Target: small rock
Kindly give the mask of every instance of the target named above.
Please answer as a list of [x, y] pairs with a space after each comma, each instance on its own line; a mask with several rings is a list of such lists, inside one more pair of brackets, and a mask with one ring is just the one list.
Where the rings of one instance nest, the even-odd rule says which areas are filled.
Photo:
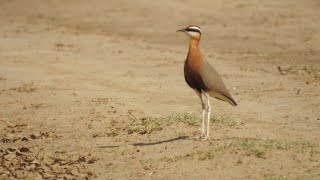
[[43, 159], [43, 163], [48, 166], [52, 165], [54, 162], [54, 160], [52, 158], [46, 157]]
[[31, 171], [31, 170], [30, 166], [26, 165], [25, 168], [26, 171]]
[[94, 157], [93, 157], [88, 160], [87, 161], [88, 164], [92, 164], [98, 160], [98, 158]]
[[64, 174], [63, 179], [65, 179], [70, 180], [75, 178], [71, 175], [67, 175], [69, 174], [65, 175]]
[[43, 178], [46, 179], [53, 179], [57, 177], [53, 174], [46, 172], [43, 174]]
[[30, 140], [26, 137], [23, 137], [22, 136], [21, 141], [27, 141]]
[[80, 173], [82, 174], [78, 174], [77, 177], [79, 177], [81, 179], [87, 179], [88, 178], [88, 174], [86, 174]]
[[0, 179], [8, 179], [9, 175], [5, 174], [0, 174]]
[[23, 147], [18, 150], [21, 152], [32, 152], [28, 149], [30, 148], [24, 147]]
[[26, 162], [32, 162], [36, 160], [34, 157], [30, 156], [28, 156], [24, 155], [23, 157], [22, 155], [22, 159]]
[[34, 132], [34, 133], [30, 135], [31, 140], [32, 139], [36, 139], [40, 137], [42, 135], [38, 132]]
[[38, 166], [39, 165], [40, 165], [39, 161], [36, 159], [35, 159], [31, 162], [34, 164]]
[[16, 171], [15, 174], [16, 172], [16, 177], [19, 179], [25, 179], [27, 177], [27, 173], [24, 171]]
[[86, 160], [85, 156], [83, 156], [79, 157], [79, 159], [80, 163], [82, 161], [83, 162], [87, 161]]
[[36, 166], [35, 164], [32, 164], [28, 167], [30, 167], [30, 170], [35, 170]]
[[37, 180], [42, 180], [43, 179], [41, 175], [42, 174], [37, 173], [33, 173], [31, 177], [30, 178], [30, 179]]
[[7, 148], [6, 153], [12, 153], [16, 152], [16, 149], [14, 148]]
[[16, 157], [15, 154], [11, 153], [9, 154], [7, 154], [2, 157], [8, 161], [12, 161], [11, 160]]
[[78, 176], [79, 174], [79, 172], [77, 168], [74, 168], [69, 172], [73, 175]]

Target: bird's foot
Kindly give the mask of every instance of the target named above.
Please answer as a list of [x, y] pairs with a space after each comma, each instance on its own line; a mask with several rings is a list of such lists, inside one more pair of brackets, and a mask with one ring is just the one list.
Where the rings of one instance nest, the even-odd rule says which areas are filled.
[[207, 135], [203, 134], [200, 136], [200, 140], [204, 141], [209, 139], [209, 137]]

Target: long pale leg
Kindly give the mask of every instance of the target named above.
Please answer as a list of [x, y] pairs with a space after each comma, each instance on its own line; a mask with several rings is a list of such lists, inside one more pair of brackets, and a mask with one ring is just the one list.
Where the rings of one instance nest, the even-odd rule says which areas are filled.
[[206, 135], [204, 139], [205, 140], [209, 139], [209, 127], [210, 123], [211, 107], [209, 97], [210, 99], [210, 97], [208, 93], [203, 91], [203, 93], [202, 91], [203, 95], [207, 98], [207, 131]]
[[207, 113], [208, 117], [207, 122], [207, 137], [209, 140], [209, 129], [210, 119], [211, 111], [211, 107], [210, 103], [209, 98], [207, 98], [207, 102], [208, 106]]
[[204, 108], [202, 111], [202, 130], [201, 137], [204, 137], [205, 135], [205, 122], [204, 117], [205, 119], [205, 114], [206, 110]]
[[202, 126], [201, 135], [200, 139], [201, 138], [206, 136], [205, 131], [205, 122], [204, 118], [205, 120], [205, 115], [206, 109], [205, 109], [206, 107], [204, 101], [203, 103], [202, 93], [201, 93], [197, 91], [196, 92], [200, 99], [202, 104]]

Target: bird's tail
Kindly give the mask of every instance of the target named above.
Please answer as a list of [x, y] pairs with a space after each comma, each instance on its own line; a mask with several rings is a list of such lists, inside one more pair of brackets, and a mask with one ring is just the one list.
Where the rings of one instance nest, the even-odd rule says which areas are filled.
[[216, 98], [220, 100], [225, 101], [232, 105], [233, 106], [237, 106], [237, 104], [233, 98], [232, 98], [230, 94], [229, 96], [215, 92], [209, 92], [209, 95], [212, 97]]

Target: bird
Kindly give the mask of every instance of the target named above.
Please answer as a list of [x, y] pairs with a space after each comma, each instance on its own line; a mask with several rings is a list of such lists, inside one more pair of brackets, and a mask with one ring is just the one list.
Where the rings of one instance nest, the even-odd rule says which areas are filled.
[[[201, 52], [199, 47], [202, 31], [200, 27], [195, 25], [191, 25], [184, 28], [180, 29], [175, 32], [183, 32], [188, 35], [190, 39], [189, 46], [189, 50], [184, 65], [184, 75], [186, 83], [193, 89], [199, 97], [201, 101], [202, 107], [202, 126], [200, 140], [209, 140], [209, 127], [211, 111], [210, 98], [211, 97], [227, 102], [233, 106], [237, 106], [237, 104], [227, 89], [221, 77], [215, 69], [206, 61]], [[207, 113], [207, 127], [205, 132], [205, 113]]]

